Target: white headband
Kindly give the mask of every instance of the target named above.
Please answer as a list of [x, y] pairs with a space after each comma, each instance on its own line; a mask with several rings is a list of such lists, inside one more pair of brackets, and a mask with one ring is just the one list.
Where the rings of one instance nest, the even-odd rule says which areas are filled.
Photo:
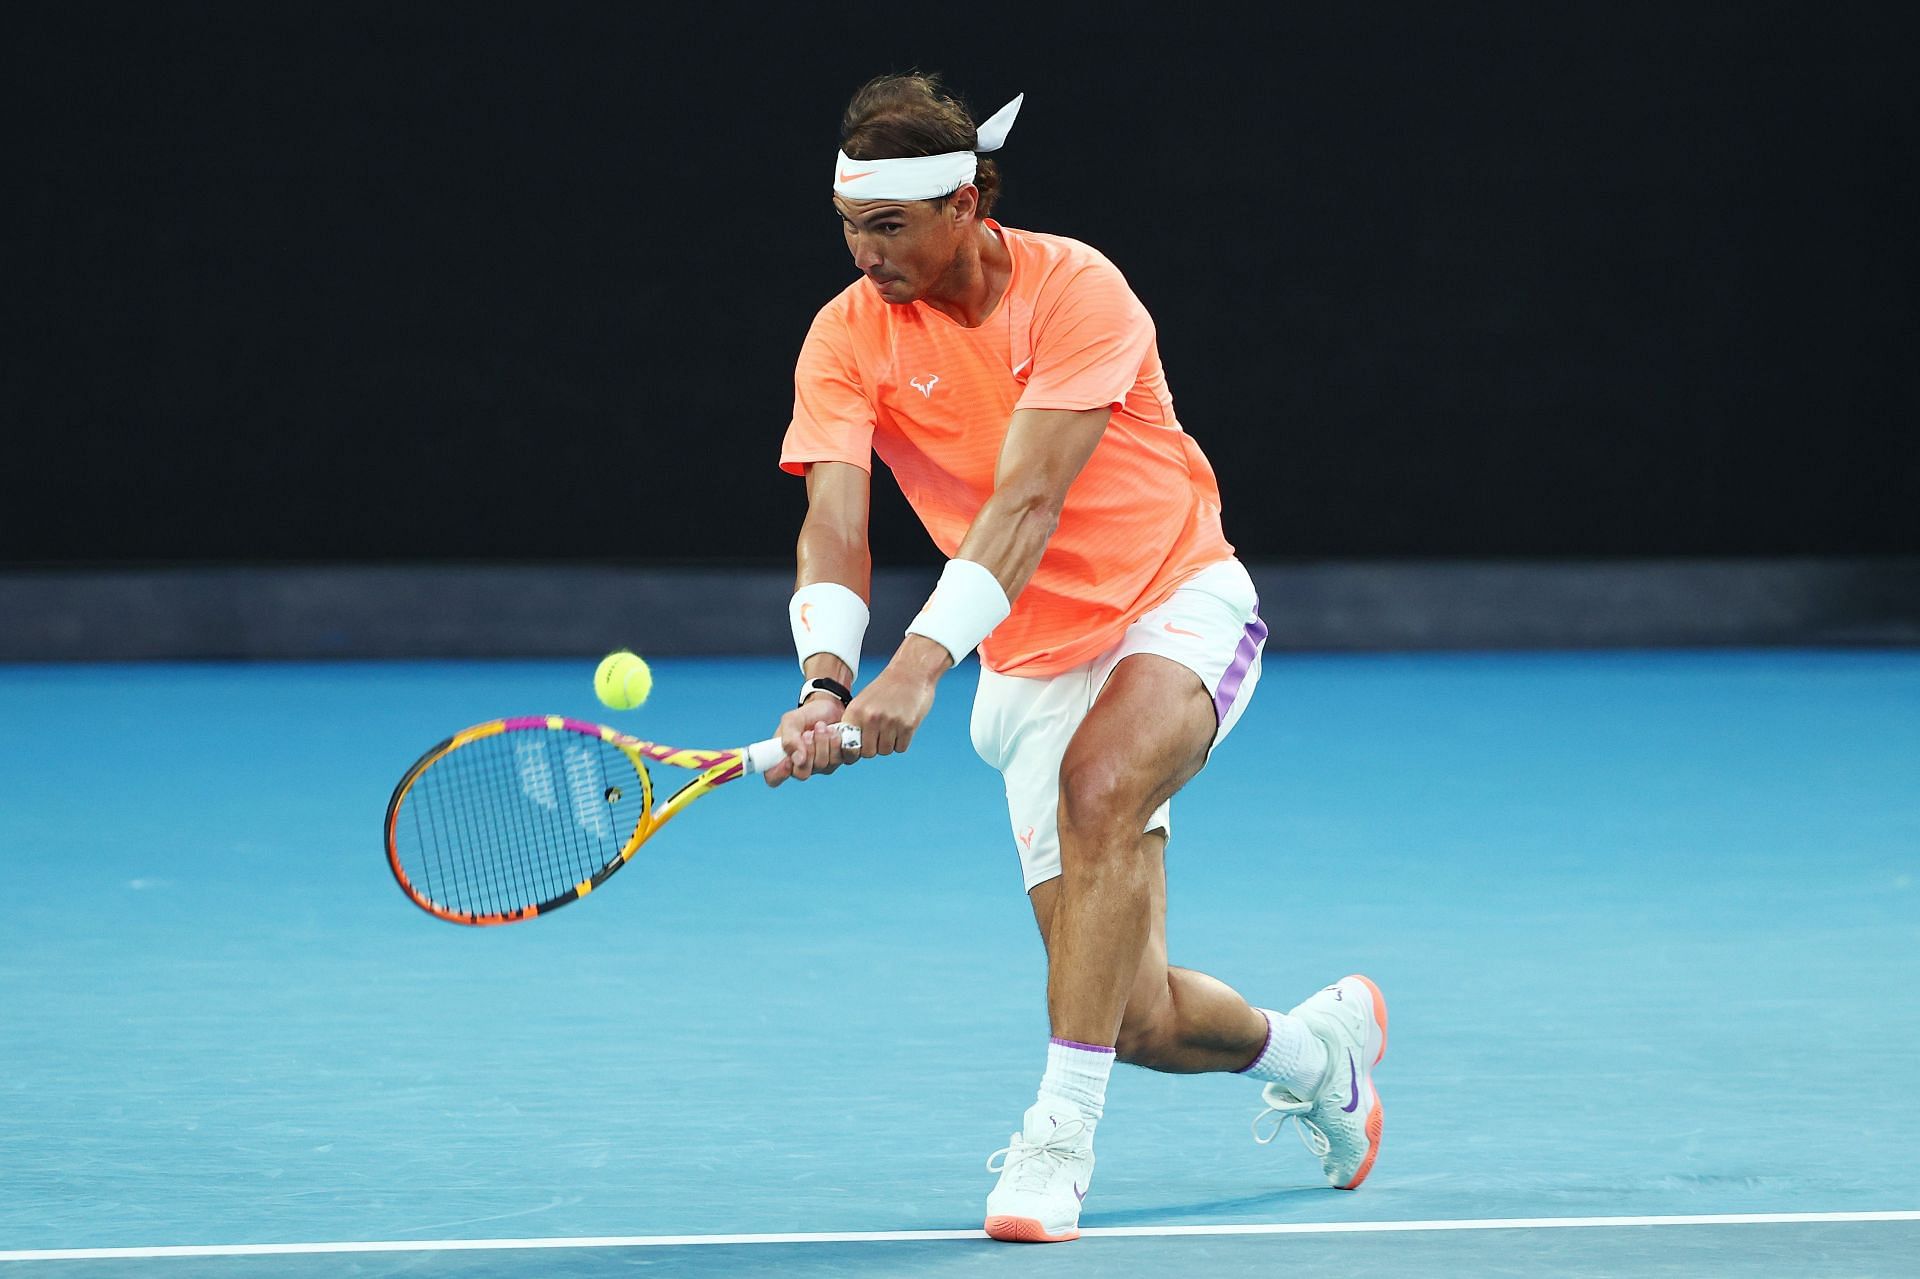
[[842, 150], [837, 155], [833, 192], [849, 200], [919, 200], [943, 197], [974, 179], [977, 171], [977, 155], [1001, 149], [1024, 99], [1022, 92], [977, 128], [978, 148], [937, 155], [854, 161]]

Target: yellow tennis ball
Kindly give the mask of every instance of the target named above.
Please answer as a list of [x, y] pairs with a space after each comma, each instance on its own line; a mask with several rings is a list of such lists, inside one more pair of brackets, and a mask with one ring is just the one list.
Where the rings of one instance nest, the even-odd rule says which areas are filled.
[[594, 679], [595, 692], [601, 702], [611, 708], [625, 710], [637, 708], [647, 700], [652, 688], [652, 676], [648, 663], [630, 651], [622, 650], [607, 655], [598, 666]]

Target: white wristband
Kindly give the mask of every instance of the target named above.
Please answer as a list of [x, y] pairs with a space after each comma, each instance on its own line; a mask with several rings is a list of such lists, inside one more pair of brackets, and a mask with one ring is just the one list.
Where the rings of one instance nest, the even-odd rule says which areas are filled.
[[923, 635], [946, 647], [956, 666], [1011, 612], [1011, 604], [995, 576], [980, 563], [963, 559], [949, 560], [932, 595], [908, 628], [906, 633]]
[[867, 605], [848, 587], [834, 582], [815, 582], [802, 587], [793, 594], [789, 606], [790, 623], [798, 659], [803, 666], [808, 658], [819, 653], [830, 653], [847, 665], [851, 673], [848, 684], [857, 676], [862, 642], [870, 615]]

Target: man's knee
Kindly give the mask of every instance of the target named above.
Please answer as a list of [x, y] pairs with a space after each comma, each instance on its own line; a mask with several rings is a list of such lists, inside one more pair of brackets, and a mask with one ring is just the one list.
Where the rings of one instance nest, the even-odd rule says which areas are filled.
[[1092, 757], [1076, 759], [1070, 756], [1063, 766], [1060, 785], [1059, 825], [1064, 840], [1083, 836], [1102, 844], [1120, 848], [1132, 845], [1132, 839], [1122, 841], [1112, 837], [1123, 834], [1136, 834], [1155, 804], [1148, 804], [1139, 784], [1119, 762], [1110, 758]]

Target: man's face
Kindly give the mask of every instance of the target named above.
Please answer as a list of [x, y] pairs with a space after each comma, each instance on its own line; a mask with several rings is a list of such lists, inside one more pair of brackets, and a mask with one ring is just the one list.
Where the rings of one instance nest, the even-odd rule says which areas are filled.
[[842, 220], [844, 237], [855, 266], [890, 304], [903, 305], [926, 296], [952, 268], [967, 227], [972, 226], [973, 187], [967, 186], [945, 200], [887, 200], [855, 201], [836, 196], [833, 202]]

